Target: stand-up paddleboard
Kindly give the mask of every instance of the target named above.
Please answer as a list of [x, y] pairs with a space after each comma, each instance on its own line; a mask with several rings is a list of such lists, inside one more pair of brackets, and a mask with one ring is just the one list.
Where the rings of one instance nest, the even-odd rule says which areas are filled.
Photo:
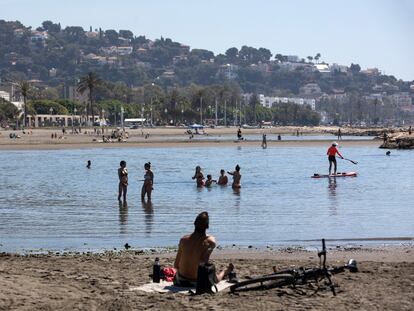
[[344, 173], [330, 174], [332, 175], [324, 174], [319, 174], [315, 173], [311, 178], [320, 178], [341, 177], [356, 177], [357, 175], [357, 173], [355, 172], [342, 172]]

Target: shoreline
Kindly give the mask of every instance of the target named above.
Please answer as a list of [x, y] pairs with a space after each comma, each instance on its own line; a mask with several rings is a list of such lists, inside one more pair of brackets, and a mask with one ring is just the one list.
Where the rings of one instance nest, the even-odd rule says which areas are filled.
[[[191, 147], [205, 147], [205, 148], [218, 146], [223, 147], [254, 147], [261, 148], [261, 141], [257, 140], [234, 142], [236, 141], [210, 141], [193, 141], [177, 140], [173, 141], [169, 140], [156, 140], [154, 141], [137, 142], [109, 143], [85, 142], [51, 142], [47, 143], [43, 142], [29, 143], [18, 143], [14, 144], [10, 143], [5, 144], [0, 142], [0, 150], [51, 150], [74, 149], [88, 149], [111, 148], [152, 148]], [[284, 140], [280, 141], [267, 141], [267, 148], [294, 147], [324, 147], [330, 144], [331, 140], [305, 140], [301, 141], [289, 140]], [[373, 139], [373, 140], [340, 140], [340, 146], [347, 147], [379, 147], [379, 141]]]
[[[0, 150], [44, 150], [67, 149], [108, 148], [153, 148], [187, 147], [236, 146], [261, 146], [262, 134], [266, 134], [268, 147], [292, 147], [325, 146], [338, 138], [331, 133], [336, 128], [324, 127], [278, 127], [258, 129], [241, 129], [247, 139], [238, 141], [236, 135], [237, 127], [219, 128], [206, 128], [207, 136], [201, 135], [196, 135], [190, 140], [188, 134], [184, 134], [187, 128], [157, 128], [127, 129], [129, 138], [124, 142], [103, 143], [97, 141], [102, 140], [102, 135], [96, 135], [92, 129], [83, 129], [83, 134], [71, 134], [71, 128], [68, 127], [64, 136], [61, 128], [51, 129], [33, 129], [31, 134], [22, 134], [22, 131], [16, 131], [4, 130], [0, 131]], [[339, 141], [342, 146], [374, 146], [379, 147], [382, 141], [371, 135], [372, 139], [359, 139], [362, 129], [349, 129], [356, 139], [347, 138]], [[20, 134], [21, 138], [12, 139], [8, 136], [12, 133]], [[298, 130], [301, 134], [299, 140], [290, 138], [295, 135]], [[113, 129], [106, 129], [104, 135], [110, 135]], [[312, 139], [312, 136], [323, 136], [324, 139]], [[282, 134], [282, 140], [277, 140], [277, 134]], [[58, 138], [51, 139], [51, 134], [56, 134]], [[149, 134], [149, 138], [145, 139], [145, 134]]]

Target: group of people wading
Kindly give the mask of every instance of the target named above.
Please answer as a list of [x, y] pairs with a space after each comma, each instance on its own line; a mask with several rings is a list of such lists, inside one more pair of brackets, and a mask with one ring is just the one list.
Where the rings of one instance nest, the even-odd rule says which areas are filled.
[[[209, 187], [214, 183], [223, 186], [227, 185], [228, 181], [228, 177], [225, 174], [225, 170], [223, 169], [220, 170], [220, 175], [218, 180], [213, 180], [211, 175], [209, 174], [207, 175], [207, 179], [204, 178], [204, 175], [200, 166], [196, 166], [194, 175], [191, 179], [196, 180], [196, 183], [197, 187]], [[241, 188], [241, 186], [240, 179], [241, 181], [240, 166], [236, 164], [235, 170], [232, 172], [226, 172], [233, 177], [232, 189], [237, 189]]]

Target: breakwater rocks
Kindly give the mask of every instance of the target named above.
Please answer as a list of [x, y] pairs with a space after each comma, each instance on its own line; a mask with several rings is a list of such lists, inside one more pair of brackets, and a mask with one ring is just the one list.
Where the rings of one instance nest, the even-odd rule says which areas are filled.
[[399, 133], [395, 134], [390, 134], [379, 148], [390, 149], [414, 149], [414, 136], [413, 134], [409, 135], [408, 133]]

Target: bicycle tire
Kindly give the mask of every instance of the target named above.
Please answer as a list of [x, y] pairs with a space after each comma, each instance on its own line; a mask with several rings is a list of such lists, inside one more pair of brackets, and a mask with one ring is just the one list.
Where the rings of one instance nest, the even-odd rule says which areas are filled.
[[274, 275], [270, 275], [258, 277], [253, 278], [248, 280], [242, 281], [231, 286], [230, 289], [231, 293], [240, 292], [255, 290], [268, 289], [289, 285], [295, 283], [295, 277], [291, 274], [276, 274]]

